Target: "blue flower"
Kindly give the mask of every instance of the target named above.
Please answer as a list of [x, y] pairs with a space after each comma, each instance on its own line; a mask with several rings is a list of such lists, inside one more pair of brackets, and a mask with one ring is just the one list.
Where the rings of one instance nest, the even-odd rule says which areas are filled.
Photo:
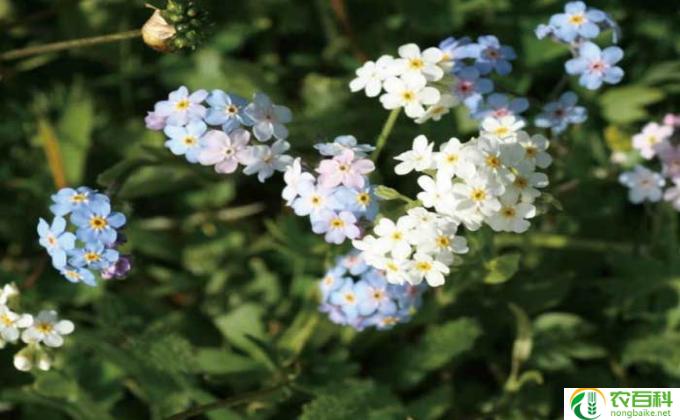
[[366, 156], [366, 153], [373, 151], [376, 147], [365, 144], [359, 144], [356, 138], [351, 135], [343, 135], [335, 138], [333, 142], [329, 143], [321, 143], [314, 145], [314, 148], [319, 151], [320, 154], [326, 156], [337, 156], [342, 154], [346, 150], [352, 150], [355, 156], [360, 157]]
[[480, 73], [476, 68], [470, 67], [466, 67], [457, 72], [457, 81], [453, 88], [453, 92], [466, 106], [471, 112], [475, 112], [481, 104], [483, 99], [483, 95], [493, 91], [493, 82], [485, 78], [480, 78]]
[[329, 303], [335, 305], [341, 309], [342, 313], [346, 316], [348, 323], [352, 323], [359, 315], [358, 306], [359, 301], [354, 286], [354, 281], [348, 277], [342, 285], [330, 294], [329, 299]]
[[325, 241], [330, 243], [341, 244], [346, 239], [355, 239], [359, 237], [360, 231], [357, 225], [357, 218], [351, 212], [347, 211], [334, 212], [329, 209], [318, 214], [316, 218], [312, 221], [312, 229], [314, 233], [320, 234], [325, 233]]
[[92, 272], [85, 268], [81, 267], [77, 267], [65, 266], [59, 272], [69, 281], [73, 283], [77, 283], [81, 282], [87, 285], [92, 287], [96, 286], [95, 278]]
[[206, 109], [201, 103], [207, 98], [208, 92], [204, 90], [199, 90], [190, 94], [188, 90], [184, 85], [170, 93], [168, 100], [156, 103], [153, 114], [159, 118], [166, 118], [165, 123], [169, 125], [183, 126], [192, 121], [199, 120], [205, 117]]
[[360, 281], [356, 284], [354, 289], [359, 300], [358, 309], [360, 315], [365, 316], [371, 315], [376, 311], [382, 315], [392, 315], [397, 312], [397, 305], [390, 295], [387, 291], [388, 284], [383, 277], [373, 272], [371, 276], [367, 276], [364, 280]]
[[37, 230], [40, 237], [39, 241], [40, 245], [47, 249], [48, 254], [52, 257], [52, 263], [55, 268], [60, 269], [66, 265], [66, 260], [67, 252], [75, 247], [75, 235], [65, 231], [66, 227], [66, 220], [58, 216], [54, 218], [51, 227], [44, 219], [40, 218]]
[[585, 42], [579, 49], [577, 57], [566, 62], [565, 67], [568, 74], [575, 75], [580, 75], [579, 83], [588, 89], [593, 90], [598, 89], [603, 83], [616, 84], [620, 82], [624, 74], [623, 70], [614, 64], [619, 62], [623, 56], [623, 51], [618, 47], [613, 46], [601, 50], [596, 44], [589, 42]]
[[336, 188], [333, 195], [335, 199], [337, 210], [345, 210], [350, 211], [358, 217], [364, 217], [368, 220], [373, 220], [378, 212], [378, 206], [376, 197], [373, 192], [373, 189], [369, 186], [358, 190], [353, 188], [343, 187]]
[[207, 129], [207, 125], [202, 121], [193, 121], [184, 127], [168, 125], [164, 130], [165, 134], [171, 139], [165, 142], [165, 146], [169, 148], [174, 155], [185, 155], [188, 162], [193, 163], [198, 162], [198, 155], [202, 149], [201, 144], [201, 138]]
[[70, 253], [69, 264], [74, 267], [85, 267], [96, 270], [102, 270], [107, 268], [118, 261], [119, 257], [118, 251], [106, 247], [101, 243], [87, 243], [84, 248], [75, 249]]
[[597, 37], [600, 32], [600, 28], [598, 24], [605, 21], [606, 17], [605, 13], [597, 9], [586, 9], [586, 4], [580, 1], [570, 2], [565, 5], [565, 13], [553, 15], [550, 20], [550, 25], [554, 28], [554, 35], [559, 39], [568, 43], [574, 42], [579, 36], [585, 39], [591, 39]]
[[581, 106], [576, 106], [577, 100], [577, 95], [569, 91], [562, 94], [558, 101], [548, 103], [543, 107], [542, 112], [535, 118], [535, 125], [539, 127], [550, 128], [553, 134], [558, 134], [564, 131], [569, 124], [578, 124], [584, 122], [587, 118], [587, 112], [585, 108]]
[[482, 120], [487, 117], [501, 118], [505, 116], [514, 116], [521, 120], [521, 114], [527, 110], [529, 106], [529, 101], [525, 98], [521, 97], [510, 100], [508, 96], [500, 93], [492, 93], [486, 100], [479, 110], [473, 113], [472, 117], [478, 120]]
[[223, 130], [228, 134], [231, 131], [244, 125], [252, 125], [252, 122], [243, 112], [248, 103], [246, 99], [236, 95], [228, 94], [221, 90], [213, 90], [207, 100], [210, 107], [205, 118], [205, 122], [211, 125], [221, 125]]
[[79, 227], [76, 233], [77, 238], [86, 243], [99, 242], [105, 244], [113, 244], [117, 238], [117, 230], [124, 225], [126, 220], [123, 214], [116, 212], [111, 213], [111, 208], [109, 202], [97, 201], [92, 203], [87, 207], [79, 209], [73, 212], [71, 216], [71, 222]]
[[497, 37], [492, 35], [478, 37], [477, 44], [479, 47], [479, 53], [476, 59], [475, 66], [479, 71], [483, 75], [487, 74], [494, 70], [500, 75], [506, 75], [510, 73], [512, 69], [510, 61], [516, 59], [516, 52], [510, 47], [501, 45]]
[[443, 52], [444, 56], [442, 62], [450, 69], [454, 68], [457, 69], [464, 59], [477, 58], [479, 55], [479, 45], [471, 43], [470, 37], [455, 38], [453, 37], [449, 37], [440, 42], [439, 49]]
[[59, 216], [63, 216], [82, 207], [86, 206], [95, 201], [108, 201], [108, 197], [84, 186], [76, 189], [70, 188], [63, 188], [51, 197], [55, 204], [49, 207], [54, 215]]

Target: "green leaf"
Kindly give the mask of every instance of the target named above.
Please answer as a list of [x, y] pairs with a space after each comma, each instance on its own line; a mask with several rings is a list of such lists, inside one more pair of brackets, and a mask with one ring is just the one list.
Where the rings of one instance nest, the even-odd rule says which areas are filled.
[[627, 343], [622, 353], [621, 363], [625, 367], [637, 364], [649, 364], [659, 366], [668, 374], [676, 378], [680, 378], [680, 333], [674, 332], [669, 332], [661, 334], [651, 334], [647, 336], [636, 338]]
[[521, 257], [519, 253], [508, 253], [495, 258], [485, 263], [485, 268], [487, 269], [487, 273], [483, 281], [488, 284], [497, 284], [502, 283], [510, 279], [518, 271], [520, 259]]
[[57, 131], [67, 180], [73, 185], [79, 184], [83, 179], [83, 175], [87, 155], [90, 145], [95, 122], [95, 112], [92, 99], [79, 84], [74, 84], [70, 90], [68, 98], [57, 125]]
[[304, 405], [300, 420], [336, 420], [359, 419], [376, 420], [406, 418], [405, 410], [399, 401], [387, 388], [379, 386], [367, 381], [349, 381], [349, 382], [330, 387], [309, 403]]
[[36, 391], [43, 396], [63, 399], [73, 401], [77, 400], [78, 394], [78, 385], [72, 378], [68, 378], [62, 373], [54, 371], [38, 374], [34, 387]]
[[267, 353], [256, 343], [249, 337], [262, 340], [266, 338], [265, 329], [261, 319], [263, 312], [263, 308], [255, 304], [247, 303], [240, 306], [228, 314], [219, 316], [214, 321], [218, 328], [232, 345], [248, 353], [253, 359], [262, 363], [266, 366], [273, 370], [276, 369], [276, 364]]
[[255, 372], [262, 371], [262, 365], [251, 359], [228, 351], [222, 348], [199, 348], [196, 353], [196, 357], [197, 369], [201, 372], [216, 375], [243, 374], [248, 374]]
[[664, 97], [663, 91], [656, 88], [640, 85], [633, 85], [623, 87], [613, 88], [605, 92], [600, 98], [600, 104], [605, 118], [612, 123], [626, 124], [642, 120], [648, 117], [648, 113], [645, 107], [661, 101]]

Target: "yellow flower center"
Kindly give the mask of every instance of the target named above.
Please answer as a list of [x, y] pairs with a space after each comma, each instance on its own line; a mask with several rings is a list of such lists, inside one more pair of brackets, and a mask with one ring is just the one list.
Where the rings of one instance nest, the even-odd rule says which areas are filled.
[[656, 136], [652, 135], [651, 135], [647, 137], [647, 141], [649, 145], [654, 145], [658, 143], [658, 140]]
[[527, 146], [525, 149], [526, 156], [531, 158], [535, 157], [538, 153], [538, 149], [532, 146]]
[[352, 293], [346, 293], [344, 296], [345, 301], [348, 303], [353, 304], [355, 301], [356, 300], [354, 294]]
[[428, 272], [432, 269], [432, 265], [430, 262], [424, 261], [420, 261], [422, 262], [417, 262], [415, 266], [416, 269], [421, 272]]
[[312, 195], [310, 200], [311, 200], [312, 205], [317, 206], [321, 204], [322, 200], [322, 199], [320, 196], [316, 195]]
[[423, 68], [425, 64], [423, 60], [419, 58], [413, 58], [409, 60], [409, 68], [413, 70], [419, 70]]
[[80, 279], [80, 276], [77, 271], [69, 270], [65, 272], [65, 276], [72, 280], [76, 281]]
[[399, 267], [396, 263], [392, 262], [388, 262], [385, 267], [388, 271], [393, 272], [397, 272], [399, 271]]
[[227, 115], [228, 114], [233, 115], [237, 113], [238, 112], [238, 108], [236, 106], [232, 105], [226, 108]]
[[197, 140], [194, 136], [187, 136], [183, 138], [183, 143], [188, 146], [192, 146], [196, 145], [198, 141]]
[[178, 110], [182, 111], [188, 109], [190, 105], [190, 101], [187, 99], [182, 99], [175, 104], [175, 108]]
[[386, 325], [395, 325], [397, 322], [397, 318], [396, 318], [392, 316], [387, 316], [383, 318], [383, 324]]
[[452, 153], [446, 155], [446, 162], [450, 164], [455, 164], [459, 159], [459, 158], [458, 154], [454, 154]]
[[101, 256], [97, 253], [91, 251], [84, 254], [84, 259], [89, 263], [97, 262], [101, 260]]
[[333, 218], [330, 222], [330, 224], [331, 228], [335, 229], [339, 229], [345, 226], [345, 223], [342, 219], [338, 218]]
[[370, 203], [371, 199], [369, 194], [367, 193], [359, 193], [356, 198], [357, 202], [358, 202], [363, 205], [366, 205]]
[[70, 200], [74, 203], [82, 203], [87, 201], [87, 195], [82, 193], [77, 193], [73, 195], [72, 195]]
[[585, 23], [586, 19], [584, 15], [579, 13], [580, 14], [575, 14], [570, 16], [569, 18], [569, 22], [574, 25], [580, 25], [584, 23]]
[[441, 248], [445, 248], [449, 246], [450, 244], [450, 240], [447, 236], [441, 235], [437, 237], [435, 241], [438, 247], [439, 246]]
[[504, 126], [498, 126], [494, 131], [495, 135], [500, 136], [505, 136], [509, 134], [510, 133], [510, 129], [508, 127]]
[[343, 172], [347, 172], [350, 168], [349, 165], [345, 164], [340, 164], [338, 167], [339, 171]]
[[517, 176], [514, 182], [514, 185], [519, 188], [522, 189], [526, 188], [528, 186], [528, 182], [526, 178], [518, 176]]
[[108, 226], [108, 222], [107, 221], [104, 217], [95, 215], [91, 218], [89, 222], [90, 226], [93, 230], [101, 230], [107, 227]]
[[478, 188], [472, 190], [471, 196], [472, 200], [477, 201], [482, 201], [486, 198], [486, 194], [485, 190]]
[[0, 315], [0, 323], [4, 325], [5, 327], [9, 327], [13, 325], [13, 321], [11, 320], [7, 314], [4, 314]]
[[53, 330], [53, 325], [50, 323], [45, 322], [41, 322], [37, 324], [36, 323], [35, 329], [44, 334], [48, 334], [52, 332]]
[[500, 167], [501, 163], [500, 159], [496, 156], [490, 155], [491, 156], [487, 156], [485, 161], [486, 161], [487, 166], [491, 168], [496, 169]]
[[514, 218], [516, 215], [516, 210], [512, 207], [506, 207], [501, 210], [502, 215], [506, 218]]
[[375, 300], [382, 300], [384, 295], [384, 293], [383, 292], [379, 290], [375, 290], [372, 295]]
[[50, 234], [47, 238], [47, 241], [50, 246], [54, 246], [57, 244], [57, 240], [54, 235]]
[[401, 232], [397, 231], [397, 232], [392, 233], [391, 238], [396, 241], [399, 241], [403, 239], [403, 236]]
[[324, 276], [323, 283], [324, 285], [329, 286], [333, 284], [334, 282], [334, 277], [332, 276], [326, 276], [325, 278]]
[[405, 102], [411, 102], [415, 100], [416, 96], [414, 92], [409, 90], [402, 92], [402, 97]]

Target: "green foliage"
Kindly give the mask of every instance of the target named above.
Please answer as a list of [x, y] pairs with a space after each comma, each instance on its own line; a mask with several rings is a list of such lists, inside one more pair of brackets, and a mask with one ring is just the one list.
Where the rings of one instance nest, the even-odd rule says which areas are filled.
[[[556, 98], [569, 52], [565, 47], [535, 37], [533, 29], [564, 5], [557, 1], [457, 0], [306, 1], [251, 0], [246, 2], [202, 1], [214, 32], [197, 51], [162, 55], [133, 40], [0, 63], [0, 197], [0, 285], [14, 280], [22, 289], [22, 311], [54, 308], [77, 325], [64, 347], [53, 351], [53, 371], [22, 373], [12, 367], [13, 346], [0, 350], [0, 417], [35, 419], [162, 419], [200, 405], [222, 402], [202, 416], [211, 419], [550, 419], [562, 416], [564, 386], [680, 386], [680, 271], [677, 212], [667, 206], [631, 207], [616, 180], [620, 167], [610, 162], [610, 152], [630, 150], [630, 137], [647, 122], [680, 110], [680, 39], [676, 17], [664, 2], [602, 2], [592, 5], [610, 12], [623, 28], [624, 81], [595, 92], [585, 90], [571, 77], [562, 87], [576, 92], [589, 114], [588, 122], [552, 140], [550, 184], [529, 233], [493, 234], [487, 229], [464, 233], [472, 248], [439, 289], [425, 293], [422, 309], [408, 323], [387, 331], [356, 331], [330, 323], [318, 310], [317, 280], [345, 248], [330, 246], [310, 232], [309, 223], [282, 206], [280, 176], [265, 184], [239, 174], [222, 176], [172, 155], [164, 146], [164, 135], [144, 129], [144, 113], [179, 85], [231, 91], [247, 97], [260, 89], [294, 110], [290, 140], [296, 153], [306, 158], [317, 155], [312, 144], [347, 133], [374, 144], [388, 114], [377, 101], [349, 93], [347, 85], [364, 56], [376, 58], [409, 41], [430, 47], [446, 36], [494, 34], [519, 53], [510, 78], [494, 78], [498, 91], [529, 97], [533, 116], [544, 102]], [[135, 255], [132, 277], [91, 288], [66, 283], [50, 266], [36, 240], [37, 217], [46, 217], [60, 168], [67, 184], [96, 186], [115, 196], [114, 205], [128, 216], [126, 251]], [[82, 1], [0, 0], [0, 51], [141, 27], [150, 14], [143, 1]], [[478, 127], [461, 108], [439, 122], [417, 125], [399, 116], [377, 164], [381, 214], [390, 216], [416, 204], [413, 177], [395, 177], [393, 156], [406, 150], [418, 133], [440, 144], [453, 136], [465, 141]], [[186, 9], [172, 11], [173, 24], [186, 24], [181, 39], [197, 28]], [[60, 166], [54, 167], [45, 149], [58, 146]]]

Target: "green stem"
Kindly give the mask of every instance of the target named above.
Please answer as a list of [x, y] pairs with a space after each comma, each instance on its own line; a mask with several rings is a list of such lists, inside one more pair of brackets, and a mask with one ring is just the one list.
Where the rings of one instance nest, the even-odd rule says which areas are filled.
[[250, 402], [274, 393], [285, 387], [289, 383], [285, 382], [274, 386], [224, 399], [218, 400], [207, 404], [201, 405], [185, 411], [178, 413], [167, 418], [166, 420], [185, 420], [202, 414], [209, 411], [221, 408], [230, 407]]
[[401, 108], [398, 108], [391, 111], [376, 141], [376, 146], [371, 156], [371, 160], [376, 162], [390, 134], [399, 115], [401, 111]]
[[8, 51], [0, 54], [0, 61], [11, 60], [36, 55], [65, 50], [90, 46], [105, 43], [109, 43], [129, 39], [141, 37], [141, 29], [136, 29], [128, 31], [100, 36], [76, 39], [34, 46]]

